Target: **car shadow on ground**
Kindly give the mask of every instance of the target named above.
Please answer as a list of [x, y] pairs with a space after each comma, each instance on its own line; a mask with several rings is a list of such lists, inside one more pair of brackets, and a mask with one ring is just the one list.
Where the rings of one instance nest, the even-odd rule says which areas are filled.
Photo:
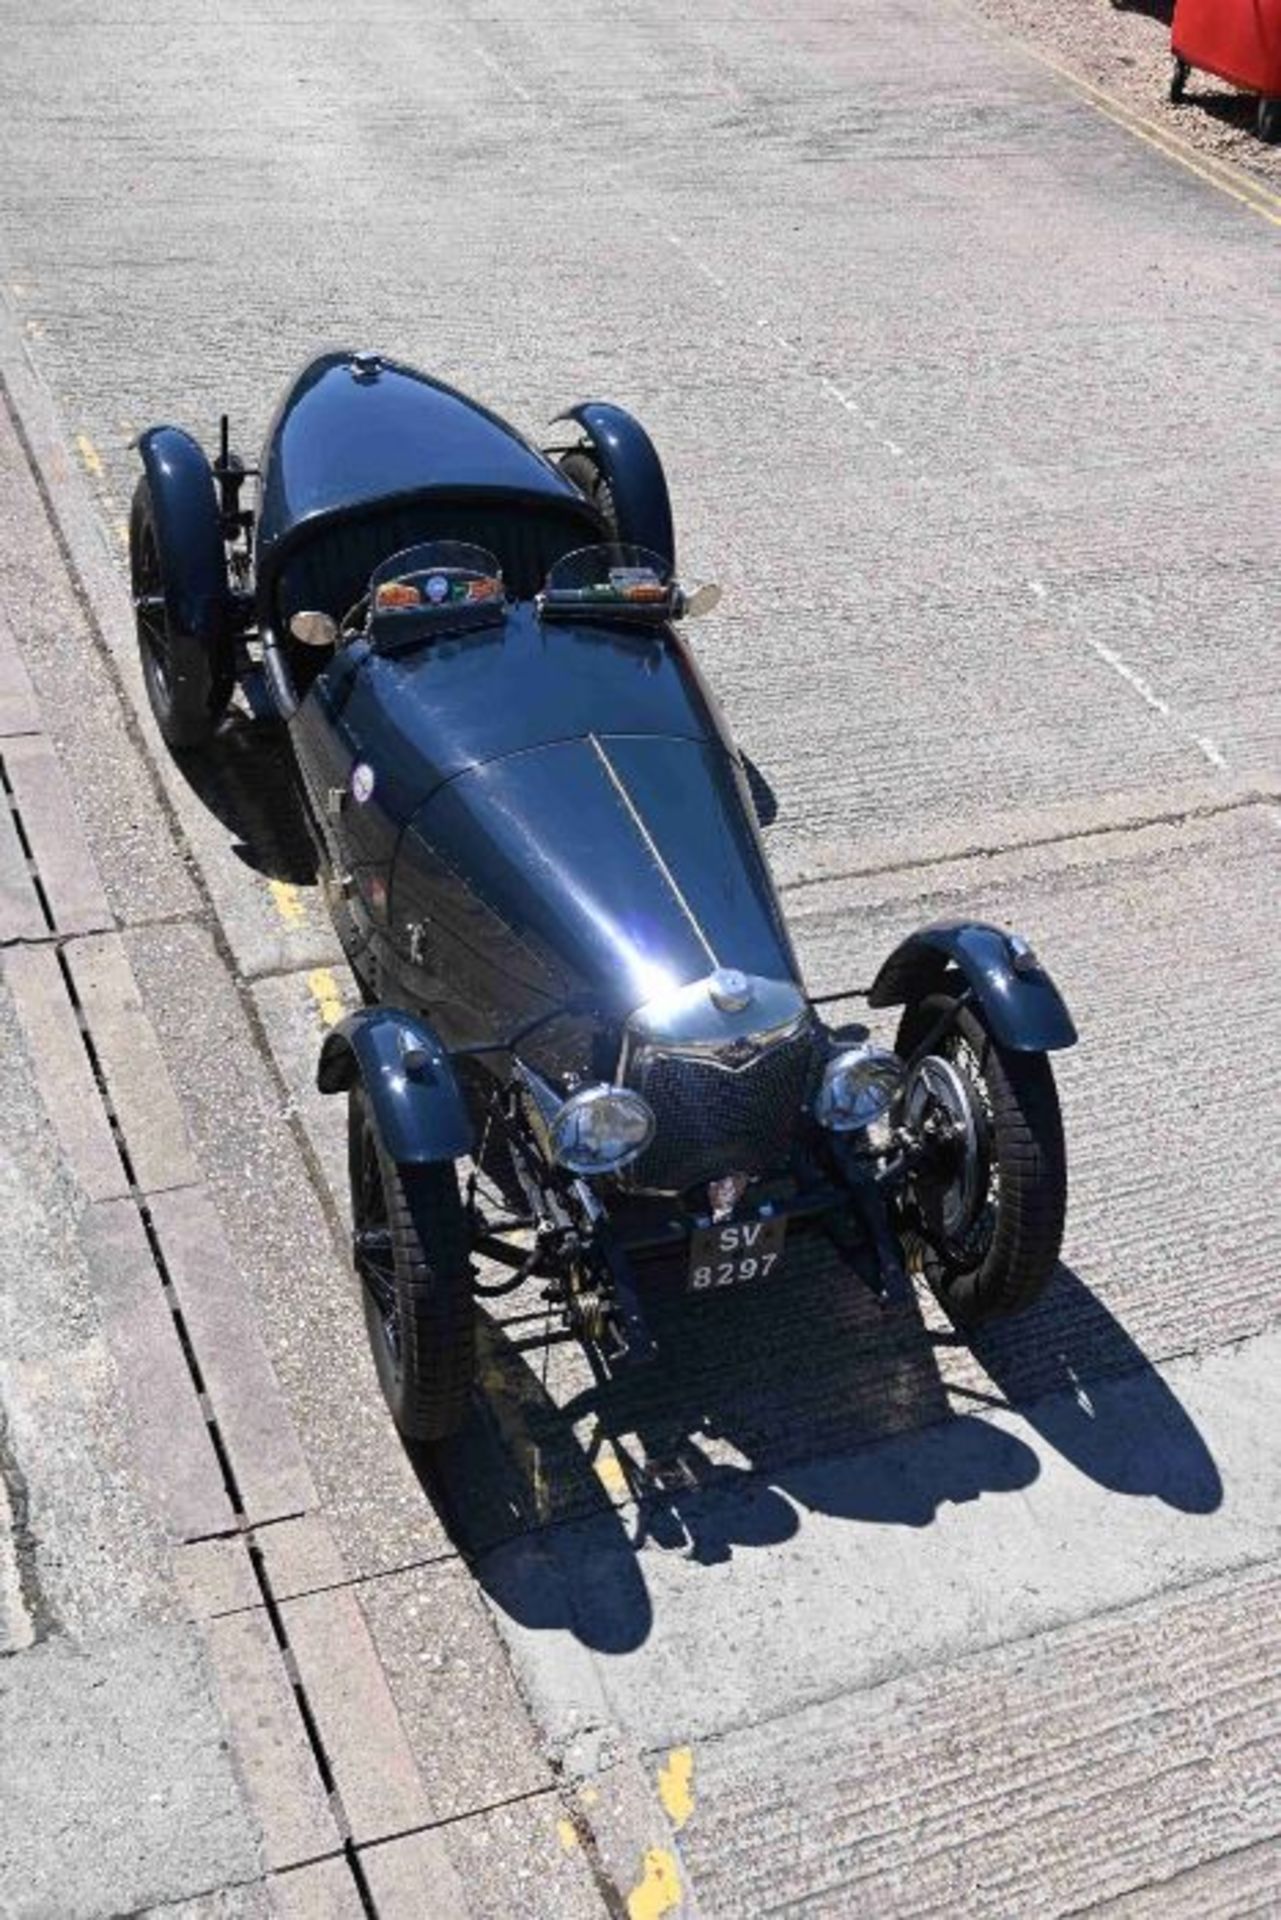
[[[885, 1312], [826, 1250], [792, 1263], [785, 1288], [710, 1302], [689, 1300], [675, 1283], [656, 1288], [651, 1314], [661, 1357], [652, 1369], [592, 1376], [575, 1347], [539, 1354], [536, 1321], [483, 1321], [482, 1395], [467, 1431], [419, 1465], [422, 1479], [492, 1601], [525, 1628], [564, 1628], [597, 1652], [623, 1652], [644, 1643], [653, 1622], [641, 1551], [654, 1546], [707, 1565], [788, 1540], [811, 1512], [868, 1524], [924, 1529], [943, 1507], [1024, 1490], [1037, 1479], [1047, 1447], [1113, 1494], [1155, 1498], [1189, 1516], [1214, 1512], [1224, 1494], [1214, 1459], [1182, 1404], [1106, 1305], [1065, 1265], [1037, 1310], [975, 1338], [968, 1355], [958, 1336], [931, 1330], [914, 1305]], [[1010, 1406], [1027, 1426], [1027, 1439], [981, 1413]], [[949, 1388], [939, 1370], [948, 1353]]]
[[1167, 26], [1171, 24], [1174, 8], [1174, 0], [1111, 0], [1113, 9], [1118, 12], [1138, 14], [1155, 20]]
[[171, 757], [194, 794], [232, 835], [232, 851], [243, 864], [267, 878], [300, 886], [316, 884], [318, 871], [314, 848], [293, 780], [289, 742], [283, 725], [248, 716], [236, 708], [228, 717], [209, 748]]

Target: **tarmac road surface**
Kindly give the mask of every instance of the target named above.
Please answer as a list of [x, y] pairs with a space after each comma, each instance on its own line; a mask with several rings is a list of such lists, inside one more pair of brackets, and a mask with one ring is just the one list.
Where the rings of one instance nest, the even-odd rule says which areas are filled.
[[[233, 1501], [234, 1521], [185, 1525], [250, 1806], [259, 1866], [222, 1773], [205, 1757], [221, 1837], [183, 1855], [171, 1901], [241, 1875], [249, 1914], [265, 1869], [316, 1873], [301, 1910], [439, 1913], [757, 1913], [1233, 1915], [1274, 1910], [1281, 1875], [1278, 1662], [1281, 1063], [1281, 740], [1277, 201], [1109, 117], [958, 4], [460, 0], [95, 7], [69, 0], [50, 11], [5, 7], [0, 127], [4, 535], [0, 593], [101, 880], [102, 917], [59, 920], [58, 834], [40, 827], [45, 765], [0, 701], [7, 802], [53, 873], [50, 916], [13, 940], [60, 944], [130, 1179], [99, 1152], [90, 1255], [137, 1270], [136, 1197], [232, 1479], [182, 1481], [187, 1503]], [[279, 388], [305, 354], [337, 340], [417, 360], [532, 429], [587, 394], [632, 406], [666, 458], [686, 576], [720, 579], [726, 603], [694, 638], [732, 726], [776, 796], [769, 848], [814, 991], [861, 985], [902, 932], [946, 911], [1010, 923], [1031, 936], [1075, 1007], [1083, 1043], [1060, 1063], [1074, 1187], [1063, 1271], [1037, 1312], [965, 1348], [928, 1302], [887, 1315], [831, 1262], [794, 1260], [782, 1286], [727, 1303], [658, 1303], [662, 1365], [604, 1390], [573, 1349], [537, 1350], [538, 1299], [510, 1300], [485, 1320], [481, 1390], [469, 1429], [431, 1461], [408, 1459], [381, 1410], [342, 1256], [342, 1114], [310, 1089], [318, 1036], [350, 997], [270, 737], [235, 723], [211, 765], [177, 771], [142, 715], [120, 567], [137, 428], [168, 417], [252, 455]], [[51, 1502], [24, 1589], [0, 1558], [0, 1609], [20, 1668], [152, 1605], [59, 1538], [55, 1469], [28, 1458], [24, 1500]], [[281, 1790], [250, 1709], [289, 1673], [308, 1712], [321, 1783]], [[6, 961], [19, 1014], [58, 987], [43, 960]], [[23, 1615], [42, 1577], [55, 1600], [75, 1577], [60, 1636]], [[197, 1685], [182, 1637], [164, 1641], [170, 1699]], [[121, 1912], [87, 1874], [66, 1911]], [[33, 912], [19, 859], [5, 911]]]

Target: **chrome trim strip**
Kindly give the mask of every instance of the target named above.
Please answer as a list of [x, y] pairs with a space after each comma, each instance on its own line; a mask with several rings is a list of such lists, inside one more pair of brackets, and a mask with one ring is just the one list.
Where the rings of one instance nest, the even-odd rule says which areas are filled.
[[[752, 996], [742, 1008], [730, 1011], [716, 1008], [709, 998], [707, 979], [691, 982], [643, 1005], [625, 1022], [617, 1072], [620, 1083], [626, 1084], [629, 1072], [638, 1064], [659, 1056], [705, 1064], [727, 1073], [741, 1073], [814, 1023], [811, 1009], [795, 982], [747, 976]], [[745, 1054], [740, 1060], [721, 1056]]]
[[[805, 1028], [805, 1019], [802, 1015], [788, 1027], [738, 1040], [733, 1039], [702, 1043], [635, 1042], [624, 1054], [622, 1064], [624, 1072], [642, 1071], [652, 1060], [686, 1061], [731, 1075], [741, 1074], [758, 1065], [778, 1048], [796, 1039]], [[732, 1051], [744, 1048], [746, 1056], [736, 1062], [718, 1057], [718, 1051]]]
[[621, 778], [595, 733], [587, 735], [590, 743], [655, 863], [671, 890], [714, 970], [720, 963], [688, 900], [683, 893]]

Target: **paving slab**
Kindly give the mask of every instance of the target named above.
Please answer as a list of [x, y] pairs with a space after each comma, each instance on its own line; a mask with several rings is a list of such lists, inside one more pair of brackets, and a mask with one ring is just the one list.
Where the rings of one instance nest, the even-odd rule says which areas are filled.
[[[893, 1682], [843, 1703], [841, 1711], [815, 1709], [695, 1751], [692, 1816], [681, 1838], [709, 1905], [716, 1913], [749, 1915], [797, 1899], [815, 1913], [883, 1912], [1002, 1917], [1013, 1912], [1248, 1912], [1275, 1898], [1275, 1845], [1281, 1785], [1274, 1759], [1281, 1721], [1276, 1682], [1277, 1576], [1269, 1571], [1194, 1587], [1072, 1630]], [[1126, 1901], [1150, 1882], [1147, 1907]], [[1192, 1904], [1202, 1874], [1206, 1904]]]
[[105, 1333], [128, 1407], [139, 1470], [154, 1507], [177, 1542], [235, 1530], [234, 1517], [217, 1458], [155, 1263], [132, 1200], [101, 1202], [86, 1211], [81, 1233], [100, 1302]]
[[322, 1515], [309, 1513], [259, 1528], [255, 1537], [255, 1545], [264, 1565], [272, 1595], [277, 1602], [315, 1591], [346, 1584], [350, 1577], [333, 1536]]
[[65, 776], [51, 743], [40, 734], [5, 742], [3, 751], [4, 765], [40, 881], [57, 932], [62, 935], [111, 929], [114, 921]]
[[272, 1876], [270, 1883], [271, 1911], [281, 1920], [365, 1920], [366, 1911], [345, 1859], [337, 1857]]
[[181, 1614], [168, 1565], [168, 1541], [133, 1449], [129, 1407], [103, 1326], [102, 1277], [92, 1269], [82, 1238], [84, 1193], [70, 1172], [41, 1100], [35, 1064], [4, 975], [0, 980], [0, 1105], [4, 1113], [4, 1152], [0, 1156], [0, 1450], [4, 1479], [20, 1530], [15, 1534], [25, 1611], [38, 1637], [57, 1630], [88, 1638]]
[[336, 1851], [341, 1839], [272, 1627], [264, 1610], [259, 1607], [208, 1622], [205, 1632], [222, 1710], [232, 1735], [237, 1765], [259, 1828], [264, 1862], [273, 1871], [288, 1868]]
[[418, 1920], [426, 1913], [439, 1920], [475, 1920], [478, 1908], [451, 1861], [442, 1829], [418, 1832], [363, 1849], [359, 1858], [379, 1920]]
[[[452, 1823], [439, 1831], [458, 1877], [465, 1888], [469, 1920], [506, 1920], [512, 1914], [556, 1916], [556, 1920], [597, 1920], [611, 1910], [602, 1896], [583, 1844], [559, 1797], [550, 1793], [512, 1802]], [[361, 1855], [374, 1890], [381, 1885], [375, 1874], [376, 1849]]]
[[118, 934], [102, 934], [68, 942], [65, 949], [75, 988], [127, 1149], [136, 1183], [145, 1193], [198, 1184], [200, 1175], [188, 1144], [180, 1110], [167, 1077], [150, 1021], [146, 1017], [124, 943]]
[[506, 1657], [468, 1570], [456, 1561], [364, 1581], [356, 1591], [436, 1819], [448, 1820], [552, 1785], [552, 1777]]
[[197, 1620], [205, 1620], [259, 1606], [262, 1602], [262, 1594], [255, 1576], [244, 1535], [188, 1542], [174, 1552], [175, 1577], [191, 1617]]
[[572, 1793], [573, 1823], [590, 1842], [603, 1876], [625, 1903], [629, 1918], [678, 1911], [696, 1920], [703, 1908], [682, 1850], [679, 1835], [685, 1808], [673, 1800], [678, 1817], [675, 1821], [659, 1787], [662, 1764], [628, 1751], [625, 1743], [611, 1739], [606, 1729], [596, 1729], [596, 1737], [570, 1756], [571, 1771], [579, 1777]]
[[355, 1593], [349, 1587], [286, 1601], [280, 1611], [297, 1666], [356, 1845], [425, 1826], [435, 1817]]
[[1038, 1633], [1273, 1558], [1281, 1541], [1281, 1477], [1270, 1437], [1281, 1336], [1274, 1333], [1165, 1368], [1111, 1380], [1013, 1412], [984, 1407], [912, 1435], [766, 1474], [725, 1476], [670, 1502], [680, 1527], [667, 1542], [650, 1527], [625, 1527], [621, 1515], [551, 1529], [498, 1549], [477, 1566], [526, 1692], [553, 1747], [567, 1753], [591, 1728], [620, 1728], [647, 1748], [678, 1747]]
[[0, 1857], [0, 1909], [18, 1920], [56, 1913], [68, 1920], [102, 1920], [261, 1875], [256, 1838], [237, 1785], [195, 1629], [168, 1626], [80, 1646], [54, 1640], [0, 1663], [0, 1803], [6, 1811]]
[[0, 964], [31, 1054], [36, 1085], [69, 1170], [88, 1199], [95, 1201], [125, 1196], [130, 1187], [85, 1048], [77, 1015], [56, 952], [50, 947], [17, 947], [3, 954]]
[[0, 608], [0, 739], [20, 734], [38, 732], [40, 725], [39, 711], [26, 669], [22, 661], [12, 629], [4, 612]]
[[150, 1197], [149, 1209], [170, 1281], [199, 1357], [203, 1384], [235, 1477], [242, 1511], [251, 1525], [314, 1508], [318, 1496], [259, 1332], [253, 1299], [235, 1266], [207, 1189], [187, 1188]]
[[0, 941], [6, 943], [47, 939], [51, 932], [38, 896], [25, 850], [21, 843], [7, 795], [0, 791]]
[[138, 1920], [271, 1920], [273, 1912], [267, 1882], [262, 1880], [222, 1889], [189, 1901], [182, 1901], [148, 1909]]

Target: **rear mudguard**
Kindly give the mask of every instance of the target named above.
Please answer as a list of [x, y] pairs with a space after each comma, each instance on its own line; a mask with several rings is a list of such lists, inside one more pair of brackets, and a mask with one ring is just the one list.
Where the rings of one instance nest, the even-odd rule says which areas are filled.
[[654, 550], [675, 569], [675, 546], [673, 521], [666, 479], [659, 455], [646, 431], [630, 413], [608, 402], [585, 402], [570, 409], [557, 419], [572, 419], [584, 428], [610, 490], [621, 541]]
[[1022, 938], [981, 922], [941, 922], [922, 928], [905, 940], [883, 963], [867, 996], [870, 1007], [886, 1007], [912, 1002], [946, 987], [950, 970], [958, 972], [971, 990], [995, 1039], [1010, 1050], [1036, 1052], [1067, 1048], [1077, 1040], [1077, 1031], [1057, 987]]
[[229, 589], [219, 505], [210, 463], [194, 438], [181, 429], [165, 424], [146, 429], [135, 442], [147, 477], [154, 508], [168, 619], [173, 627], [215, 646], [229, 633]]
[[317, 1084], [322, 1094], [346, 1091], [359, 1079], [364, 1086], [382, 1142], [393, 1161], [403, 1166], [455, 1159], [472, 1151], [472, 1129], [458, 1080], [442, 1042], [426, 1022], [403, 1010], [379, 1006], [356, 1011], [342, 1019], [325, 1038], [317, 1070]]

